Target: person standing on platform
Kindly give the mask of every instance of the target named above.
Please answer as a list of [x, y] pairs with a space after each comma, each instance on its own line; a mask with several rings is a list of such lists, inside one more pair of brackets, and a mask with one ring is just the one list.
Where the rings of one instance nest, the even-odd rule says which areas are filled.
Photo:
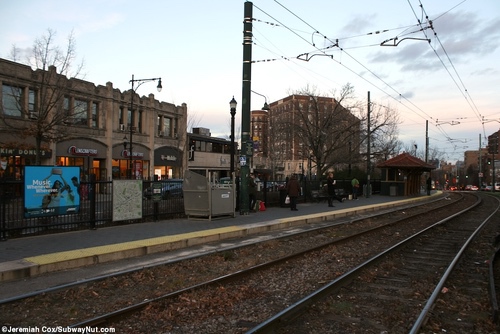
[[432, 180], [430, 176], [429, 176], [426, 182], [427, 184], [427, 195], [430, 196], [432, 184]]
[[250, 211], [254, 212], [255, 211], [256, 197], [256, 189], [255, 176], [252, 172], [250, 175], [250, 177], [248, 180], [248, 185], [249, 199]]
[[297, 198], [300, 194], [300, 185], [297, 179], [296, 175], [292, 175], [286, 186], [287, 193], [290, 198], [290, 207], [292, 211], [298, 211], [296, 204], [297, 204]]
[[356, 177], [354, 177], [351, 182], [352, 188], [353, 199], [356, 200], [357, 200], [357, 195], [359, 187], [359, 182]]

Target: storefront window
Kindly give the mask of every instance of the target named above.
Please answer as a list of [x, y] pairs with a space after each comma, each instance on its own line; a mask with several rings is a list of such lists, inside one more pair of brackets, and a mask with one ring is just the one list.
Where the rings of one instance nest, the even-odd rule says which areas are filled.
[[[112, 179], [128, 179], [130, 176], [130, 172], [129, 168], [130, 164], [130, 159], [112, 159]], [[133, 160], [133, 179], [145, 179], [149, 178], [149, 161], [143, 160]]]
[[17, 156], [13, 156], [9, 157], [0, 157], [0, 178], [8, 179], [13, 180], [20, 180], [22, 176], [22, 171], [24, 166], [30, 164], [30, 160]]
[[119, 159], [113, 159], [112, 162], [112, 178], [115, 179], [126, 179], [127, 177], [127, 172], [128, 160]]

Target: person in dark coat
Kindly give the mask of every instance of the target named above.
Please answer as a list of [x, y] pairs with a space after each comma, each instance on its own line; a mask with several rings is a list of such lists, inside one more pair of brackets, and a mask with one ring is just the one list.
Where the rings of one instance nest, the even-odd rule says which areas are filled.
[[432, 180], [430, 176], [429, 176], [426, 182], [427, 184], [427, 195], [430, 196], [431, 192], [432, 184]]
[[327, 184], [328, 202], [328, 206], [330, 207], [334, 207], [333, 203], [333, 199], [335, 199], [342, 203], [344, 200], [344, 198], [341, 198], [337, 196], [335, 192], [335, 188], [336, 180], [334, 179], [334, 175], [331, 171], [328, 175], [327, 180]]
[[254, 212], [255, 211], [256, 197], [256, 189], [255, 176], [252, 172], [248, 181], [249, 202], [250, 211]]
[[286, 186], [287, 193], [290, 198], [290, 207], [292, 211], [298, 211], [296, 204], [297, 200], [297, 198], [300, 194], [300, 185], [295, 175], [292, 175]]

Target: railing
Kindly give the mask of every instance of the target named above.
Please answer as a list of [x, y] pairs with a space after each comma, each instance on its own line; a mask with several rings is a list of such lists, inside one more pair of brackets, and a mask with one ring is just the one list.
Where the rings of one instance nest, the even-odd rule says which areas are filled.
[[[122, 221], [116, 222], [112, 220], [113, 205], [112, 200], [113, 196], [113, 181], [80, 182], [80, 209], [78, 213], [74, 214], [28, 218], [24, 218], [24, 182], [20, 180], [0, 180], [0, 239], [4, 239], [36, 235], [71, 231], [135, 223], [139, 223], [156, 220], [165, 220], [185, 217], [184, 202], [182, 194], [181, 181], [160, 181], [164, 186], [167, 182], [172, 188], [170, 192], [165, 194], [157, 201], [150, 196], [147, 191], [151, 186], [151, 181], [143, 180], [143, 186], [144, 194], [142, 212], [142, 218], [134, 221]], [[282, 206], [286, 196], [285, 181], [258, 181], [257, 199], [265, 202], [266, 207]], [[312, 190], [318, 190], [321, 185], [320, 181], [311, 181], [301, 180], [302, 192], [299, 202], [312, 202]], [[337, 180], [337, 189], [343, 189], [350, 194], [350, 180]], [[380, 181], [375, 179], [372, 183], [372, 194], [380, 191]]]
[[[143, 211], [142, 218], [138, 221], [127, 221], [113, 222], [112, 217], [113, 208], [112, 197], [113, 185], [112, 181], [80, 182], [80, 209], [78, 213], [74, 214], [28, 218], [24, 218], [24, 181], [10, 181], [0, 180], [0, 239], [12, 238], [85, 229], [149, 221], [156, 219], [170, 219], [184, 216], [183, 197], [163, 199], [157, 202], [147, 198], [143, 197]], [[145, 180], [143, 187], [148, 187], [150, 182]]]

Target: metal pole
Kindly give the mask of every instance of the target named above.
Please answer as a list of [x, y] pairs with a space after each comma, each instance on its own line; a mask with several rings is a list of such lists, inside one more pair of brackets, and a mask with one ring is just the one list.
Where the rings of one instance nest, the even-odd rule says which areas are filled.
[[132, 79], [129, 81], [132, 85], [131, 96], [131, 108], [130, 131], [129, 153], [130, 173], [130, 179], [134, 179], [135, 170], [133, 162], [133, 132], [135, 120], [134, 119], [134, 98], [135, 92], [134, 87], [134, 83], [138, 81], [137, 90], [140, 86], [140, 85], [146, 82], [159, 80], [158, 81], [157, 89], [159, 93], [162, 89], [161, 78], [139, 79], [134, 79], [134, 75], [132, 75]]
[[428, 163], [429, 148], [429, 144], [428, 127], [428, 120], [426, 120], [426, 140], [425, 157], [425, 162]]
[[481, 190], [482, 184], [482, 175], [481, 177], [482, 171], [482, 165], [481, 148], [481, 134], [479, 134], [479, 159], [478, 164], [479, 162], [479, 168], [478, 175], [479, 183], [478, 185], [480, 190]]
[[498, 149], [498, 133], [497, 135], [494, 139], [495, 144], [494, 145], [492, 156], [492, 192], [494, 192], [496, 191], [495, 182], [496, 184], [495, 165], [495, 154]]
[[368, 91], [367, 116], [367, 136], [368, 134], [367, 141], [367, 181], [366, 198], [370, 197], [371, 193], [370, 177], [371, 171], [371, 158], [370, 160], [371, 152], [371, 147], [370, 118], [370, 91]]
[[236, 108], [231, 108], [230, 115], [231, 113], [231, 149], [230, 174], [232, 180], [233, 176], [235, 169], [234, 163], [235, 151], [235, 120]]
[[243, 53], [243, 67], [242, 90], [242, 147], [241, 159], [245, 162], [241, 164], [240, 210], [240, 214], [245, 215], [249, 214], [249, 195], [248, 191], [249, 165], [253, 152], [252, 148], [247, 146], [251, 145], [250, 136], [250, 113], [251, 91], [251, 72], [252, 50], [252, 28], [253, 2], [245, 2], [244, 7], [244, 20]]
[[133, 166], [133, 126], [134, 117], [133, 104], [135, 92], [134, 89], [134, 84], [135, 80], [134, 79], [134, 75], [132, 75], [132, 79], [131, 81], [132, 85], [131, 96], [131, 109], [130, 130], [130, 135], [129, 150], [128, 155], [129, 153], [129, 170], [130, 176], [129, 174], [129, 179], [133, 179], [134, 175]]

